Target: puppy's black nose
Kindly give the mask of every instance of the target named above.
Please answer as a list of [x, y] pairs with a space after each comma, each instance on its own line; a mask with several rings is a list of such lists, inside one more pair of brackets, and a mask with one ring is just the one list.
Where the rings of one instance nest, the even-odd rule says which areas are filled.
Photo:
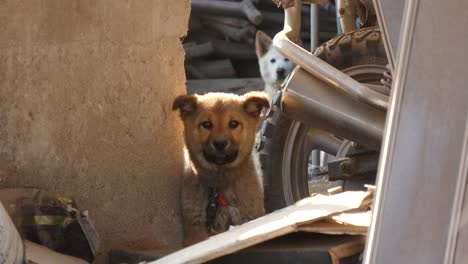
[[281, 77], [281, 79], [286, 77], [285, 74], [286, 72], [284, 68], [278, 68], [276, 71], [277, 75], [280, 80]]
[[214, 140], [212, 143], [216, 150], [221, 151], [225, 149], [228, 143], [227, 140]]

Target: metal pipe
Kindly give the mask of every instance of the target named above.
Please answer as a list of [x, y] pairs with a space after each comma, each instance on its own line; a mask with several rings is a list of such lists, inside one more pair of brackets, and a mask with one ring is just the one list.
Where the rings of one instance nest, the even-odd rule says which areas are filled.
[[382, 110], [386, 110], [388, 106], [388, 97], [378, 93], [372, 90], [318, 58], [295, 43], [300, 43], [300, 38], [301, 0], [295, 0], [295, 5], [285, 10], [285, 20], [284, 29], [275, 36], [273, 40], [273, 44], [282, 54], [314, 76], [316, 76], [328, 84], [350, 95], [357, 100], [364, 102], [374, 107]]
[[[319, 22], [319, 9], [317, 4], [310, 4], [310, 49], [312, 53], [316, 48], [317, 48], [319, 40], [318, 24]], [[315, 171], [317, 168], [319, 171], [322, 165], [321, 159], [323, 151], [321, 151], [314, 149], [312, 152], [312, 167], [313, 167]]]
[[336, 155], [343, 141], [337, 138], [332, 134], [326, 131], [321, 130], [312, 128], [307, 133], [307, 141], [309, 145], [308, 147], [313, 150], [319, 150], [334, 155]]
[[319, 32], [318, 28], [319, 18], [319, 8], [317, 4], [310, 4], [310, 46], [311, 46], [310, 50], [313, 51], [318, 46], [319, 40]]
[[341, 159], [328, 163], [328, 173], [330, 181], [342, 180], [359, 178], [374, 175], [377, 170], [379, 158], [379, 153], [369, 153], [371, 154], [360, 155], [347, 158]]
[[340, 90], [330, 88], [328, 84], [305, 71], [304, 69], [296, 68], [291, 74], [286, 83], [287, 89], [283, 92], [281, 109], [286, 115], [295, 120], [326, 131], [334, 134], [334, 135], [348, 139], [373, 150], [379, 150], [383, 133], [386, 111], [373, 107], [360, 101], [355, 100], [351, 97]]

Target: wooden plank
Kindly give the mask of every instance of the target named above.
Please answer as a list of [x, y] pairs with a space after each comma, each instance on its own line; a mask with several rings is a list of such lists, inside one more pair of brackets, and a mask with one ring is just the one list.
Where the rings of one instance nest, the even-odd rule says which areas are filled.
[[357, 210], [359, 211], [341, 213], [311, 224], [302, 225], [298, 227], [300, 231], [309, 232], [321, 233], [326, 234], [339, 234], [362, 235], [366, 235], [367, 232], [370, 225], [371, 219], [372, 214], [370, 210]]
[[[366, 238], [363, 236], [361, 239], [342, 244], [330, 249], [329, 251], [332, 262], [332, 264], [341, 264], [343, 259], [354, 255], [359, 254], [363, 251], [366, 242]], [[355, 263], [357, 262], [352, 262]]]
[[236, 72], [232, 63], [229, 59], [221, 59], [223, 60], [200, 61], [194, 61], [190, 64], [193, 66], [202, 74], [207, 78], [231, 78], [236, 76]]
[[[335, 256], [342, 259], [346, 263], [357, 263], [358, 255], [363, 251], [365, 240], [364, 236], [348, 235], [329, 235], [298, 232], [276, 238], [222, 257], [209, 261], [210, 264], [235, 264], [244, 263], [267, 264], [315, 263], [326, 264], [333, 264], [330, 256]], [[156, 260], [169, 253], [164, 254], [166, 250], [141, 250], [113, 249], [109, 254], [109, 263], [144, 263]], [[356, 243], [360, 243], [360, 248], [356, 247]]]
[[215, 23], [208, 23], [204, 22], [205, 27], [215, 30], [224, 35], [227, 39], [232, 40], [239, 42], [243, 42], [251, 44], [255, 43], [254, 42], [253, 40], [255, 35], [256, 29], [254, 26], [250, 26], [250, 25], [242, 28], [238, 28], [233, 26], [223, 24]]
[[232, 17], [221, 16], [211, 15], [200, 15], [200, 17], [203, 21], [208, 22], [214, 23], [227, 25], [239, 28], [248, 27], [246, 26], [251, 26], [250, 22], [242, 18]]
[[329, 195], [333, 195], [343, 192], [343, 187], [341, 186], [337, 186], [335, 187], [329, 188], [327, 191]]
[[226, 232], [219, 234], [199, 243], [180, 250], [151, 263], [156, 264], [161, 264], [168, 263], [172, 264], [181, 263], [190, 263], [192, 264], [203, 263], [221, 256], [226, 255], [270, 239], [294, 232], [298, 231], [298, 226], [320, 220], [330, 215], [359, 208], [366, 208], [370, 205], [372, 198], [371, 194], [364, 192], [344, 192], [333, 196], [318, 195], [301, 200], [294, 204], [288, 207], [274, 212], [257, 219], [233, 228]]
[[185, 54], [186, 61], [187, 60], [191, 60], [197, 58], [208, 56], [214, 53], [215, 49], [212, 42], [207, 42], [205, 43], [199, 44], [195, 44], [191, 43], [187, 45], [184, 44]]
[[195, 67], [192, 65], [188, 63], [185, 66], [185, 68], [187, 75], [193, 77], [191, 78], [199, 79], [203, 79], [207, 77], [200, 71]]
[[257, 58], [254, 45], [243, 44], [235, 43], [224, 41], [214, 40], [213, 44], [215, 48], [215, 53], [219, 56], [238, 60], [242, 60], [255, 59]]

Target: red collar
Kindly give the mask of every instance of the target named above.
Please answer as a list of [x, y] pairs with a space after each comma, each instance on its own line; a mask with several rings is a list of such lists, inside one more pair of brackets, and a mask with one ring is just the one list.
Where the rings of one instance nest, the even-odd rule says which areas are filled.
[[228, 206], [229, 204], [228, 200], [227, 200], [223, 194], [223, 193], [218, 191], [216, 194], [217, 194], [217, 204], [220, 206]]

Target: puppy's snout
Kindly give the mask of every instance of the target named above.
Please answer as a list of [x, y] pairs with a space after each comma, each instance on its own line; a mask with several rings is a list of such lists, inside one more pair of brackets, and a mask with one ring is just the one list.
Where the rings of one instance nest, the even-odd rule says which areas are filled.
[[213, 140], [212, 145], [213, 143], [213, 146], [216, 150], [221, 151], [225, 150], [226, 146], [228, 145], [228, 141], [223, 139], [216, 139], [218, 140]]
[[285, 75], [286, 71], [284, 68], [278, 68], [276, 71], [278, 78], [281, 78], [282, 79], [286, 77]]

